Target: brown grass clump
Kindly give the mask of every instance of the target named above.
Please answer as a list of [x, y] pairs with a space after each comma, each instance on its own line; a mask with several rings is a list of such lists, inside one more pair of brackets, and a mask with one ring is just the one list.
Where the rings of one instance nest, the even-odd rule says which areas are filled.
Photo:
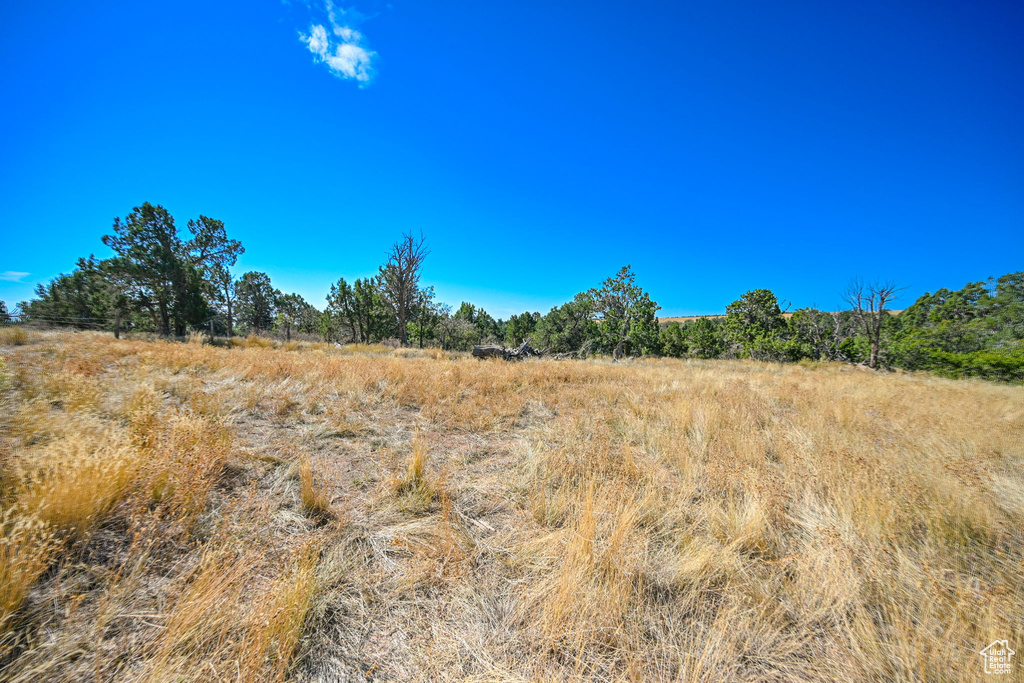
[[241, 600], [249, 570], [257, 562], [255, 557], [222, 548], [214, 548], [203, 554], [198, 566], [189, 577], [169, 612], [152, 657], [147, 660], [144, 680], [173, 680], [177, 678], [201, 675], [202, 668], [209, 667], [216, 671], [226, 671], [233, 648], [232, 637], [238, 630], [237, 615], [233, 608]]
[[248, 348], [272, 348], [276, 343], [270, 338], [260, 336], [252, 334], [246, 337], [232, 337], [230, 341], [233, 346]]
[[48, 444], [37, 453], [32, 453], [25, 459], [38, 465], [26, 464], [16, 481], [10, 484], [16, 500], [13, 506], [27, 516], [38, 520], [50, 530], [65, 537], [84, 535], [120, 500], [140, 474], [140, 453], [122, 436], [112, 431], [99, 434], [74, 435]]
[[43, 523], [25, 515], [16, 515], [9, 509], [0, 522], [0, 634], [7, 632], [15, 615], [26, 599], [31, 588], [47, 568], [58, 547], [52, 535]]
[[28, 333], [23, 328], [19, 327], [10, 326], [8, 327], [0, 327], [0, 346], [20, 346], [29, 343], [30, 337]]
[[251, 624], [245, 650], [249, 672], [248, 677], [257, 677], [263, 673], [268, 661], [272, 668], [274, 680], [283, 680], [297, 650], [307, 617], [311, 610], [320, 587], [320, 578], [318, 574], [320, 547], [318, 543], [311, 543], [298, 549], [289, 570], [281, 575], [267, 592], [251, 618]]
[[[489, 363], [438, 350], [239, 339], [225, 345], [113, 339], [94, 333], [34, 333], [32, 344], [3, 345], [0, 396], [0, 680], [485, 680], [710, 681], [985, 680], [980, 650], [996, 639], [1024, 646], [1024, 388], [908, 374], [882, 375], [833, 364], [788, 365], [674, 360]], [[323, 524], [336, 513], [345, 523]]]
[[427, 475], [428, 451], [422, 439], [416, 438], [413, 442], [403, 468], [399, 474], [391, 478], [390, 487], [392, 494], [397, 497], [402, 508], [411, 511], [417, 510], [422, 511], [429, 507], [440, 490], [437, 481], [430, 479]]
[[421, 440], [415, 440], [407, 462], [404, 475], [397, 483], [396, 488], [397, 493], [408, 491], [427, 491], [428, 485], [425, 476], [426, 467], [428, 456], [427, 451]]
[[325, 493], [315, 480], [312, 465], [307, 457], [299, 462], [297, 472], [300, 485], [300, 500], [303, 511], [310, 516], [317, 517], [330, 516], [330, 503]]

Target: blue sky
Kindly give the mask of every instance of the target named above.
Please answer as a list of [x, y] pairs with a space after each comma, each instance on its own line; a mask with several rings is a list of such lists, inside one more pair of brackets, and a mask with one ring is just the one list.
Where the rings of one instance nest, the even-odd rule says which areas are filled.
[[907, 286], [905, 304], [924, 291], [1024, 269], [1024, 5], [1018, 2], [632, 2], [374, 2], [178, 2], [5, 3], [0, 12], [0, 296], [10, 304], [28, 298], [35, 283], [72, 269], [77, 256], [109, 254], [100, 242], [113, 220], [145, 201], [166, 205], [182, 225], [200, 213], [221, 219], [247, 249], [238, 270], [266, 270], [277, 286], [321, 306], [332, 281], [371, 275], [401, 231], [423, 232], [432, 248], [423, 276], [449, 304], [469, 299], [501, 317], [524, 309], [546, 311], [629, 264], [666, 315], [719, 312], [747, 289], [766, 286], [794, 305], [838, 306], [839, 293], [853, 276], [891, 278]]

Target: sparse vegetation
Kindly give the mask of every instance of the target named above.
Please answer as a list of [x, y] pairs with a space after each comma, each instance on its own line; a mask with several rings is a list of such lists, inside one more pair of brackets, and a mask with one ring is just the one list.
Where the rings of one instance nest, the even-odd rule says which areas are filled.
[[1024, 388], [912, 375], [881, 375], [844, 364], [682, 360], [490, 363], [437, 351], [237, 339], [235, 347], [114, 339], [105, 334], [33, 332], [33, 343], [2, 349], [7, 379], [0, 416], [2, 543], [0, 547], [0, 680], [270, 680], [324, 678], [431, 680], [972, 680], [982, 678], [976, 651], [997, 637], [1023, 643], [1024, 581]]
[[[517, 347], [528, 336], [535, 348], [579, 358], [594, 354], [628, 357], [723, 358], [780, 362], [835, 361], [864, 364], [873, 369], [924, 370], [952, 378], [973, 377], [1019, 383], [1024, 379], [1024, 271], [967, 284], [962, 290], [926, 293], [904, 312], [891, 310], [903, 288], [893, 283], [853, 281], [843, 296], [850, 309], [831, 313], [811, 307], [785, 313], [774, 291], [751, 289], [727, 307], [725, 316], [669, 320], [662, 326], [655, 316], [660, 307], [638, 283], [630, 265], [545, 315], [530, 311], [496, 320], [482, 308], [464, 300], [458, 309], [436, 300], [434, 288], [420, 285], [423, 263], [429, 253], [424, 238], [407, 233], [392, 246], [377, 276], [332, 284], [322, 312], [298, 295], [277, 291], [266, 273], [250, 271], [235, 280], [230, 270], [244, 250], [240, 242], [228, 238], [223, 222], [203, 216], [188, 223], [190, 238], [179, 235], [172, 216], [163, 206], [145, 203], [112, 225], [114, 234], [102, 238], [117, 256], [107, 259], [81, 258], [73, 272], [36, 287], [36, 298], [18, 305], [16, 320], [34, 325], [112, 331], [118, 339], [123, 330], [214, 343], [216, 334], [226, 334], [232, 344], [267, 345], [275, 333], [291, 343], [293, 335], [335, 343], [438, 346], [444, 351], [473, 349], [474, 345], [504, 340]], [[27, 344], [25, 331], [0, 329], [0, 345]], [[236, 329], [249, 336], [244, 342], [233, 337]], [[12, 318], [0, 309], [0, 324]]]
[[299, 479], [301, 508], [309, 515], [316, 517], [324, 517], [330, 514], [330, 503], [321, 487], [319, 482], [315, 480], [312, 465], [308, 458], [303, 458], [299, 463], [297, 472]]
[[0, 327], [0, 346], [19, 346], [28, 343], [29, 339], [28, 333], [20, 327], [8, 326], [10, 327]]

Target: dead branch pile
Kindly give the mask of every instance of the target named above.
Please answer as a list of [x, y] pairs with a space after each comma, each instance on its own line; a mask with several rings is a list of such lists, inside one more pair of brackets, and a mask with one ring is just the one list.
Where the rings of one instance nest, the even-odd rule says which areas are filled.
[[591, 353], [593, 344], [593, 340], [588, 340], [578, 349], [574, 351], [553, 354], [547, 357], [553, 360], [584, 359], [587, 358]]
[[513, 361], [522, 360], [531, 357], [540, 357], [544, 355], [545, 350], [538, 350], [531, 347], [529, 337], [518, 347], [513, 348], [500, 345], [490, 345], [474, 346], [472, 353], [473, 356], [481, 359], [488, 358], [500, 358], [507, 361]]

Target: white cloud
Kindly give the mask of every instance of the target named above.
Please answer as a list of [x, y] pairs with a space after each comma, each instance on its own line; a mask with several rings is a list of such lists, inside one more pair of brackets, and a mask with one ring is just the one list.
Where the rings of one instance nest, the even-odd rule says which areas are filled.
[[0, 272], [0, 281], [21, 282], [23, 278], [31, 274], [27, 272], [7, 271], [2, 272]]
[[334, 34], [340, 37], [344, 42], [353, 42], [358, 43], [362, 38], [361, 33], [347, 26], [336, 26], [334, 29]]
[[327, 34], [325, 28], [320, 25], [311, 26], [311, 33], [308, 38], [303, 37], [304, 42], [306, 42], [310, 51], [324, 59], [329, 46]]
[[311, 24], [308, 34], [300, 33], [300, 39], [314, 56], [315, 61], [326, 65], [329, 70], [337, 76], [344, 79], [353, 79], [363, 84], [369, 83], [373, 75], [372, 63], [376, 54], [363, 46], [363, 34], [346, 23], [346, 16], [358, 17], [357, 13], [341, 8], [337, 8], [328, 0], [326, 4], [328, 24], [331, 30], [321, 24]]
[[350, 43], [344, 43], [336, 47], [336, 55], [327, 57], [325, 61], [330, 69], [346, 78], [353, 78], [364, 82], [369, 80], [369, 73], [371, 54], [361, 47]]

